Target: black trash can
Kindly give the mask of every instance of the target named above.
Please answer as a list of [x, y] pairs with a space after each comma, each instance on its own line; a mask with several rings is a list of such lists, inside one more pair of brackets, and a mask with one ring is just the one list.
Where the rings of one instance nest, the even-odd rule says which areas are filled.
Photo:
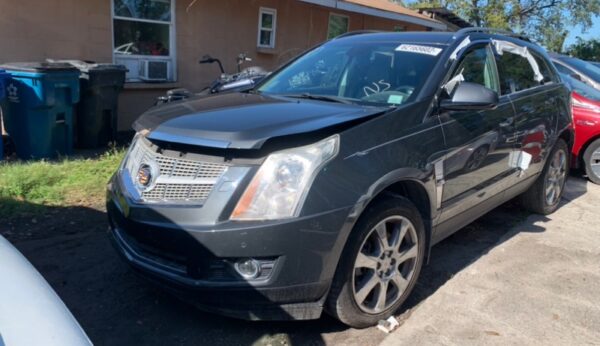
[[75, 141], [77, 148], [91, 149], [105, 146], [109, 143], [116, 140], [118, 113], [118, 96], [124, 86], [127, 69], [123, 65], [103, 64], [80, 61], [66, 61], [81, 71], [80, 80], [81, 100], [77, 107], [75, 122], [76, 132]]

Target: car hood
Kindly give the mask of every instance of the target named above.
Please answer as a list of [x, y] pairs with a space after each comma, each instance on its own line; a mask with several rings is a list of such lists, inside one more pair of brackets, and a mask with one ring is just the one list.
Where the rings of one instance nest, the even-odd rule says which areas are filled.
[[200, 98], [195, 98], [180, 102], [176, 102], [153, 108], [142, 115], [133, 125], [134, 130], [148, 132], [148, 138], [158, 140], [217, 148], [258, 149], [270, 138], [311, 132], [384, 112], [388, 108], [351, 105], [329, 102], [281, 97], [276, 97], [246, 93], [232, 93]]

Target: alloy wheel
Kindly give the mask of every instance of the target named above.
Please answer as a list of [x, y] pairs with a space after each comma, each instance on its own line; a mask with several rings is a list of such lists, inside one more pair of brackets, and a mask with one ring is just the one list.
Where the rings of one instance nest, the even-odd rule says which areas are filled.
[[550, 164], [546, 177], [545, 189], [546, 203], [550, 206], [557, 204], [561, 198], [567, 174], [567, 154], [562, 150], [555, 151], [555, 153]]
[[415, 227], [410, 220], [402, 216], [392, 216], [381, 221], [369, 232], [362, 245], [355, 261], [352, 280], [354, 300], [362, 311], [372, 314], [381, 313], [396, 303], [406, 290], [415, 272], [418, 255], [419, 241]]
[[592, 154], [589, 162], [592, 173], [598, 178], [600, 179], [600, 148], [597, 148]]

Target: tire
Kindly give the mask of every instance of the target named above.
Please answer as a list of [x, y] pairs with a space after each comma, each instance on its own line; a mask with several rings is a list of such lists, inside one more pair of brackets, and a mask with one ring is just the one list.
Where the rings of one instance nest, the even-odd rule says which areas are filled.
[[[541, 173], [535, 182], [521, 197], [521, 204], [527, 209], [535, 213], [545, 215], [551, 214], [558, 209], [562, 196], [568, 175], [570, 160], [570, 151], [565, 141], [561, 139], [559, 139], [552, 150]], [[555, 160], [560, 160], [559, 172], [557, 167]], [[554, 189], [554, 194], [552, 198], [548, 192]]]
[[589, 180], [596, 184], [600, 184], [600, 139], [597, 139], [590, 144], [585, 151], [583, 156], [585, 171], [587, 176]]
[[[380, 320], [388, 318], [402, 305], [414, 287], [421, 270], [426, 250], [426, 237], [423, 222], [418, 211], [410, 201], [402, 197], [397, 197], [382, 200], [370, 207], [360, 218], [351, 233], [341, 256], [326, 304], [326, 311], [331, 315], [350, 327], [363, 328], [375, 325]], [[388, 247], [383, 251], [383, 241], [380, 234], [385, 232]], [[380, 294], [385, 286], [385, 295]], [[366, 263], [365, 267], [358, 263]]]

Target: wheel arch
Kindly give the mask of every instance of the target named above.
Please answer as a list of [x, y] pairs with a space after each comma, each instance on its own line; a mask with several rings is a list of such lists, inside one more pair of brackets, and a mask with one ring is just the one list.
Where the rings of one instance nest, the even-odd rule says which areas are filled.
[[569, 153], [571, 157], [570, 162], [571, 166], [575, 165], [577, 169], [579, 166], [579, 159], [578, 157], [576, 161], [573, 156], [573, 150], [575, 146], [575, 132], [574, 128], [570, 127], [566, 127], [568, 128], [565, 128], [559, 133], [557, 138], [553, 145], [554, 148], [554, 146], [559, 139], [561, 139], [565, 141], [569, 150]]
[[[422, 176], [422, 171], [421, 174], [416, 176], [411, 174], [397, 175], [392, 179], [387, 176], [381, 179], [373, 185], [369, 191], [355, 207], [352, 213], [357, 221], [373, 204], [383, 199], [400, 197], [408, 199], [418, 210], [424, 224], [426, 237], [426, 248], [430, 248], [433, 226], [433, 220], [437, 216], [435, 186], [432, 179], [424, 179]], [[429, 250], [426, 256], [428, 257]]]
[[561, 139], [565, 140], [570, 150], [573, 148], [575, 140], [575, 133], [574, 129], [570, 128], [566, 128], [559, 134], [558, 138]]

